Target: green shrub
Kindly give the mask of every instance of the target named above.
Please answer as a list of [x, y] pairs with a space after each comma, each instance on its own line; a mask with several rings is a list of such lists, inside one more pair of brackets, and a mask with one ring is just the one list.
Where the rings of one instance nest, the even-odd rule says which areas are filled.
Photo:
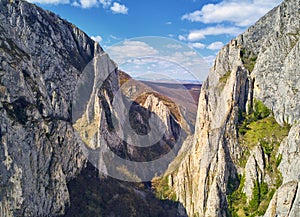
[[261, 199], [260, 192], [260, 187], [258, 181], [256, 181], [254, 185], [254, 187], [252, 191], [252, 198], [249, 202], [249, 207], [252, 212], [253, 212], [258, 209], [260, 202], [260, 197]]
[[240, 51], [240, 53], [241, 59], [243, 63], [245, 68], [250, 72], [252, 72], [256, 63], [257, 58], [258, 57], [251, 52], [252, 51], [247, 50], [244, 48], [243, 47]]
[[[246, 163], [250, 155], [250, 151], [258, 144], [260, 144], [266, 157], [267, 156], [265, 173], [274, 181], [274, 184], [268, 184], [264, 182], [260, 183], [256, 180], [252, 194], [252, 198], [247, 205], [247, 197], [242, 190], [244, 186], [244, 177], [239, 177], [240, 185], [234, 192], [228, 192], [228, 209], [230, 216], [239, 216], [243, 217], [248, 216], [262, 216], [266, 211], [275, 191], [282, 185], [282, 176], [280, 172], [277, 168], [282, 158], [280, 154], [277, 156], [278, 149], [281, 142], [288, 134], [290, 129], [289, 125], [280, 126], [276, 121], [272, 114], [271, 110], [266, 107], [261, 101], [254, 99], [253, 107], [248, 107], [249, 115], [239, 111], [238, 116], [238, 124], [237, 126], [239, 138], [239, 142], [243, 148], [243, 152], [237, 163], [240, 168], [245, 168]], [[229, 187], [233, 187], [230, 184]]]
[[277, 189], [281, 186], [283, 181], [282, 174], [281, 173], [277, 173], [276, 176], [276, 181], [275, 185]]
[[270, 109], [265, 106], [261, 101], [255, 99], [254, 102], [254, 116], [257, 120], [262, 119], [268, 117], [271, 113]]
[[163, 177], [157, 177], [153, 178], [152, 183], [153, 188], [155, 189], [156, 197], [162, 200], [166, 200], [167, 199], [174, 201], [176, 201], [176, 193], [173, 191], [172, 190], [169, 185], [169, 178], [167, 175]]
[[267, 195], [268, 191], [268, 184], [264, 182], [262, 182], [260, 187], [260, 191], [262, 195]]
[[280, 164], [282, 159], [282, 154], [279, 154], [276, 160], [276, 166], [277, 168]]
[[263, 140], [260, 141], [260, 143], [264, 151], [264, 153], [268, 155], [269, 156], [270, 156], [274, 149], [274, 144], [271, 144], [267, 141], [263, 139]]

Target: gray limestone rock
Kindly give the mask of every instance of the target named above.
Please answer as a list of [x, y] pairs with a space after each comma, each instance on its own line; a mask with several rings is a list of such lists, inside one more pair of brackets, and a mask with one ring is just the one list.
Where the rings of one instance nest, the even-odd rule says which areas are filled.
[[[179, 170], [173, 176], [174, 183], [171, 187], [186, 208], [189, 216], [223, 216], [227, 215], [226, 185], [231, 181], [236, 179], [237, 173], [242, 174], [246, 172], [246, 186], [244, 190], [248, 197], [252, 194], [253, 180], [263, 181], [264, 167], [264, 156], [258, 148], [249, 157], [246, 168], [240, 168], [237, 162], [245, 149], [239, 141], [236, 127], [239, 119], [239, 112], [249, 112], [255, 98], [261, 100], [267, 107], [271, 109], [277, 122], [282, 125], [287, 124], [294, 125], [288, 137], [281, 145], [282, 161], [280, 167], [283, 177], [283, 185], [275, 195], [280, 195], [289, 191], [285, 202], [286, 206], [281, 205], [281, 200], [277, 203], [275, 198], [265, 216], [272, 216], [270, 209], [274, 209], [286, 214], [289, 209], [288, 215], [293, 216], [298, 215], [299, 196], [295, 187], [299, 181], [299, 157], [298, 153], [299, 145], [299, 127], [295, 124], [299, 119], [300, 96], [298, 90], [300, 86], [299, 60], [300, 4], [299, 0], [286, 0], [279, 6], [273, 9], [245, 32], [221, 49], [202, 88], [200, 96], [194, 141], [190, 145], [190, 149], [180, 165]], [[268, 181], [269, 177], [265, 177], [264, 181]], [[292, 183], [292, 187], [288, 187]]]
[[256, 147], [251, 152], [245, 167], [245, 183], [244, 188], [243, 190], [247, 197], [248, 203], [252, 198], [252, 194], [255, 183], [259, 184], [262, 183], [264, 175], [265, 165], [264, 158], [264, 154], [262, 149], [260, 145]]
[[11, 1], [1, 0], [0, 5], [0, 99], [1, 103], [0, 110], [0, 216], [53, 216], [63, 214], [66, 207], [70, 202], [67, 186], [67, 182], [79, 173], [86, 160], [80, 147], [81, 141], [72, 125], [72, 103], [75, 86], [85, 67], [93, 58], [103, 52], [101, 47], [76, 27], [52, 14], [24, 1]]

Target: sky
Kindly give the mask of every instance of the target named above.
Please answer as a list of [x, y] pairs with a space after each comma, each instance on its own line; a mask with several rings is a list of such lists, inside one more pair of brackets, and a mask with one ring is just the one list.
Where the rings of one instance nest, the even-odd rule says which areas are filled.
[[270, 10], [282, 2], [282, 0], [28, 0], [43, 8], [52, 11], [80, 28], [101, 45], [104, 49], [118, 65], [122, 69], [134, 77], [143, 77], [149, 79], [161, 79], [165, 76], [178, 80], [194, 80], [203, 81], [206, 77], [214, 59], [219, 50], [233, 38], [244, 31]]

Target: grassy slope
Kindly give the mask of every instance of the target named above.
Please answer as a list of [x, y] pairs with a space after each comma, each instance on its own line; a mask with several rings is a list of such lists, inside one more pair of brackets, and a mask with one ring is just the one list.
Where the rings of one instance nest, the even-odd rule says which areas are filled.
[[[276, 189], [281, 185], [282, 181], [281, 173], [277, 168], [281, 160], [281, 156], [277, 154], [280, 143], [288, 134], [290, 128], [288, 125], [280, 126], [276, 121], [270, 111], [262, 102], [255, 100], [254, 105], [253, 112], [248, 115], [242, 114], [240, 118], [239, 133], [241, 147], [244, 147], [243, 156], [240, 158], [238, 163], [241, 168], [245, 168], [246, 162], [249, 157], [251, 149], [260, 144], [264, 152], [266, 165], [264, 173], [271, 178], [272, 182], [268, 184], [264, 182], [260, 183], [258, 181], [254, 183], [254, 187], [251, 199], [248, 204], [246, 196], [243, 192], [243, 188], [245, 183], [245, 177], [243, 173], [238, 177], [240, 183], [237, 189], [229, 189], [230, 194], [228, 195], [228, 199], [230, 215], [235, 217], [236, 216], [242, 217], [247, 216], [256, 216], [264, 214], [273, 195]], [[232, 183], [229, 182], [229, 188]]]

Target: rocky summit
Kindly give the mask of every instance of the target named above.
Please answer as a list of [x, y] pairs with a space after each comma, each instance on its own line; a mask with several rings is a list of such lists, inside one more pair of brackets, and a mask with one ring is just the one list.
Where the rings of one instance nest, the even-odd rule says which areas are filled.
[[[300, 41], [300, 0], [286, 0], [263, 17], [245, 32], [234, 39], [220, 50], [206, 80], [201, 87], [195, 130], [191, 120], [185, 117], [189, 110], [177, 105], [167, 97], [155, 92], [137, 92], [139, 96], [133, 96], [133, 87], [123, 86], [118, 104], [113, 100], [119, 93], [120, 85], [130, 77], [118, 70], [116, 65], [96, 42], [72, 24], [47, 11], [25, 1], [13, 0], [0, 0], [0, 217], [19, 216], [181, 216], [214, 217], [233, 216], [298, 217], [300, 212]], [[125, 138], [126, 126], [130, 126], [140, 135], [148, 135], [151, 131], [159, 135], [150, 125], [150, 118], [156, 126], [166, 126], [165, 131], [152, 147], [138, 147], [130, 144], [140, 143], [139, 137]], [[152, 162], [139, 168], [136, 163], [131, 167], [116, 159], [128, 160], [132, 162]], [[151, 87], [133, 80], [135, 89], [151, 89]], [[171, 153], [170, 157], [156, 163], [165, 153]], [[78, 84], [88, 84], [82, 93]], [[130, 115], [129, 123], [125, 122], [127, 111]], [[151, 141], [150, 137], [141, 142]], [[108, 176], [124, 180], [119, 181]]]

